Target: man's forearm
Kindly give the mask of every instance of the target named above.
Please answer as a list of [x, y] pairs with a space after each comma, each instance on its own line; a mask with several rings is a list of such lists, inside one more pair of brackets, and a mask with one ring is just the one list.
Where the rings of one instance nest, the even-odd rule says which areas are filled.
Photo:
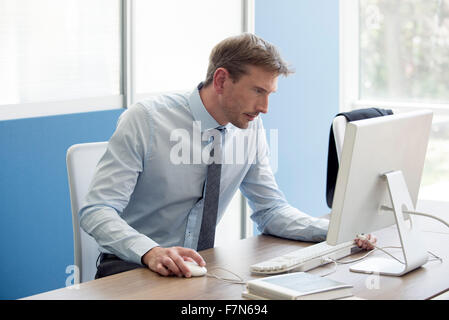
[[324, 218], [318, 218], [312, 217], [291, 206], [287, 206], [275, 212], [272, 212], [273, 218], [266, 223], [263, 232], [281, 237], [295, 240], [306, 241], [320, 242], [326, 239], [329, 224], [329, 220]]
[[98, 205], [86, 208], [81, 212], [80, 223], [81, 228], [95, 239], [100, 246], [124, 260], [140, 264], [142, 264], [141, 257], [147, 252], [158, 244], [148, 237], [138, 232], [119, 216], [117, 212], [111, 207]]

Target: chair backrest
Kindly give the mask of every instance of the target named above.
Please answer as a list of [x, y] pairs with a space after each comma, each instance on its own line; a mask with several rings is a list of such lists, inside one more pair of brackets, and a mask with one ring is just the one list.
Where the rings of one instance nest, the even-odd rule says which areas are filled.
[[75, 279], [75, 283], [89, 281], [94, 279], [96, 272], [96, 263], [99, 253], [99, 246], [95, 240], [80, 228], [78, 212], [86, 195], [97, 165], [100, 159], [106, 151], [107, 142], [96, 142], [92, 143], [77, 144], [70, 147], [67, 151], [66, 160], [71, 202], [74, 240], [74, 262], [79, 271], [79, 279]]
[[340, 162], [343, 145], [346, 127], [348, 120], [342, 115], [339, 116], [335, 117], [332, 124], [335, 143], [336, 151], [339, 164]]

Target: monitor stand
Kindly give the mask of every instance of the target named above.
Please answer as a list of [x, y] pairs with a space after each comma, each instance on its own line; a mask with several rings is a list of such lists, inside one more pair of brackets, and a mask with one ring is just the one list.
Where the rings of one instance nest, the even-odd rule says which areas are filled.
[[392, 258], [370, 258], [349, 268], [354, 272], [395, 276], [400, 276], [419, 267], [427, 262], [428, 255], [421, 242], [421, 238], [418, 230], [408, 228], [405, 222], [404, 211], [414, 211], [414, 207], [403, 175], [401, 171], [393, 171], [383, 175], [386, 177], [389, 193], [393, 207], [396, 224], [402, 248], [403, 256], [403, 264]]

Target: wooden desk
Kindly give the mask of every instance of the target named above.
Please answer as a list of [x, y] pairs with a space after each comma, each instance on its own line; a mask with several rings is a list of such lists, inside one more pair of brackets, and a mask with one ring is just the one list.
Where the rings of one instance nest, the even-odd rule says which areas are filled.
[[[133, 299], [174, 300], [228, 300], [242, 299], [241, 294], [245, 285], [228, 283], [209, 277], [189, 278], [163, 277], [146, 269], [141, 268], [81, 284], [78, 289], [72, 287], [64, 288], [28, 297], [25, 299]], [[339, 265], [335, 272], [327, 277], [354, 285], [353, 293], [357, 297], [367, 299], [429, 299], [449, 289], [449, 229], [435, 220], [422, 217], [415, 217], [412, 221], [424, 231], [424, 241], [430, 251], [444, 259], [442, 264], [440, 261], [430, 261], [422, 267], [401, 277], [377, 276], [349, 272], [349, 265]], [[219, 266], [231, 270], [246, 280], [258, 278], [249, 272], [249, 265], [283, 254], [310, 244], [262, 235], [238, 241], [231, 242], [225, 247], [218, 247], [200, 252], [207, 263], [207, 268], [212, 272], [214, 267]], [[397, 246], [399, 242], [395, 227], [390, 227], [375, 233], [378, 237], [380, 246]], [[427, 208], [427, 212], [434, 214], [447, 208], [447, 204], [442, 207], [431, 203], [422, 203], [417, 209]], [[310, 271], [315, 274], [326, 274], [334, 268], [333, 263]], [[449, 210], [437, 213], [449, 221]], [[370, 256], [384, 256], [383, 252], [375, 252]], [[220, 273], [225, 277], [234, 277], [226, 273]], [[393, 249], [389, 251], [398, 253], [400, 249]], [[359, 254], [350, 257], [350, 259], [360, 256]]]

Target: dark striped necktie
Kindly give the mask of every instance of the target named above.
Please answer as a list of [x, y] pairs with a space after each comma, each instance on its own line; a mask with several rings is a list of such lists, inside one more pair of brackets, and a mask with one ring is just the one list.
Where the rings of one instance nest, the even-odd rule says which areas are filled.
[[[203, 213], [197, 249], [198, 251], [208, 249], [214, 247], [215, 232], [216, 226], [218, 207], [219, 202], [222, 156], [221, 140], [224, 127], [219, 127], [218, 129], [220, 133], [219, 137], [220, 137], [219, 141], [214, 141], [213, 147], [210, 154], [210, 156], [216, 160], [208, 165], [206, 178], [204, 202]], [[214, 156], [216, 151], [218, 153]]]

